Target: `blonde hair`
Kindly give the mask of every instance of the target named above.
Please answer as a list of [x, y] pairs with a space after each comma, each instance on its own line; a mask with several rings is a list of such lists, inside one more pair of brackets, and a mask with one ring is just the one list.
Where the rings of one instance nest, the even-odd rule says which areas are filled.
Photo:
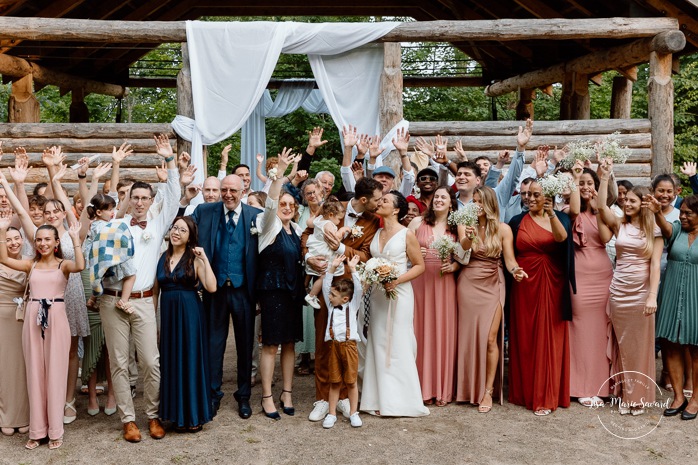
[[485, 245], [485, 255], [492, 258], [499, 257], [502, 251], [502, 242], [499, 233], [500, 216], [499, 211], [499, 207], [495, 191], [492, 188], [484, 186], [475, 190], [474, 194], [479, 195], [481, 204], [485, 214], [486, 221], [484, 247]]
[[[655, 225], [654, 214], [647, 208], [641, 208], [639, 213], [640, 225], [640, 231], [646, 240], [643, 250], [643, 256], [648, 259], [652, 256], [654, 245], [654, 231]], [[643, 186], [634, 186], [630, 191], [642, 201], [644, 195], [650, 195], [650, 192], [648, 188]], [[631, 223], [631, 218], [625, 213], [622, 219], [622, 223]]]

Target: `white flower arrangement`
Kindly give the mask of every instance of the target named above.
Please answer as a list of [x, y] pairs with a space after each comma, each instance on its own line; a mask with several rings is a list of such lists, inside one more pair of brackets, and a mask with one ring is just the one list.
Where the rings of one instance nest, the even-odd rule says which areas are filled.
[[413, 189], [413, 194], [416, 198], [420, 198], [421, 196], [421, 189], [416, 186], [414, 186]]
[[362, 237], [364, 233], [363, 232], [363, 226], [357, 225], [356, 224], [351, 228], [350, 235], [351, 233], [351, 238], [356, 239]]
[[[367, 288], [375, 284], [385, 284], [396, 280], [399, 276], [396, 264], [385, 259], [373, 257], [364, 263], [360, 263], [357, 267], [357, 271], [362, 282]], [[397, 296], [396, 290], [388, 291], [384, 289], [386, 297], [394, 300]]]
[[568, 154], [559, 162], [559, 166], [566, 169], [572, 169], [577, 160], [584, 162], [591, 159], [597, 151], [591, 142], [587, 140], [575, 140], [566, 145], [563, 150]]
[[620, 132], [614, 132], [596, 145], [596, 149], [602, 159], [607, 158], [611, 158], [614, 164], [622, 164], [626, 162], [630, 153], [630, 149], [626, 146], [620, 146], [619, 140]]
[[257, 235], [259, 234], [259, 230], [254, 226], [253, 225], [250, 229], [250, 234], [253, 235]]
[[429, 246], [429, 248], [436, 250], [438, 258], [443, 261], [449, 258], [455, 250], [457, 244], [448, 234], [444, 234], [433, 241]]
[[575, 191], [577, 187], [572, 178], [564, 173], [561, 173], [556, 175], [547, 175], [541, 178], [538, 178], [537, 182], [541, 185], [542, 191], [545, 197], [555, 198], [556, 196], [561, 195], [567, 190], [571, 191]]
[[478, 222], [478, 217], [480, 213], [480, 206], [475, 203], [468, 203], [461, 209], [451, 212], [448, 217], [448, 224], [452, 226], [456, 226], [460, 225], [465, 226], [475, 226]]
[[278, 178], [278, 172], [276, 167], [272, 168], [267, 172], [267, 174], [268, 178], [273, 181], [276, 181]]
[[143, 242], [148, 243], [153, 237], [148, 231], [144, 231], [141, 237]]

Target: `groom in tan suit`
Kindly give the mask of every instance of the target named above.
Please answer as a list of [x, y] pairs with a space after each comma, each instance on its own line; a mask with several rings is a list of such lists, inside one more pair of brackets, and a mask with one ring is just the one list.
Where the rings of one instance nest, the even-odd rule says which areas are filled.
[[[380, 218], [373, 214], [382, 195], [383, 186], [373, 179], [363, 178], [355, 186], [355, 197], [345, 204], [345, 215], [343, 221], [337, 227], [347, 226], [356, 230], [356, 234], [350, 233], [340, 242], [326, 234], [326, 240], [330, 248], [334, 250], [339, 254], [344, 254], [349, 261], [354, 255], [358, 255], [363, 263], [370, 258], [370, 245], [380, 225]], [[316, 400], [314, 408], [309, 417], [310, 421], [322, 421], [329, 410], [328, 402], [330, 389], [328, 366], [329, 345], [324, 341], [325, 330], [327, 325], [328, 311], [324, 299], [320, 299], [321, 308], [315, 312], [315, 366]], [[324, 257], [313, 257], [307, 256], [306, 240], [312, 230], [308, 229], [304, 233], [302, 238], [303, 250], [308, 264], [322, 276], [328, 264]], [[346, 387], [342, 386], [338, 409], [348, 417], [349, 410]], [[348, 267], [344, 267], [347, 271], [346, 277], [350, 277]]]

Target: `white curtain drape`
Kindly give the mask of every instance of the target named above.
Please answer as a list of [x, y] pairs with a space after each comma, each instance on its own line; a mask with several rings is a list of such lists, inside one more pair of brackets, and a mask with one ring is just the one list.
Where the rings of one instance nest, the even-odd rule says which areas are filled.
[[[336, 124], [340, 129], [344, 121], [350, 121], [358, 126], [360, 131], [368, 133], [378, 130], [378, 99], [368, 100], [363, 94], [376, 95], [380, 78], [380, 69], [375, 65], [380, 49], [382, 65], [382, 47], [370, 47], [364, 52], [349, 52], [385, 35], [400, 23], [323, 23], [319, 24], [262, 22], [209, 22], [187, 21], [187, 38], [191, 70], [193, 99], [196, 121], [178, 115], [172, 127], [181, 137], [192, 142], [192, 163], [203, 166], [202, 144], [210, 145], [223, 140], [239, 130], [255, 109], [264, 92], [281, 53], [308, 54], [319, 88]], [[203, 169], [197, 172], [196, 182], [203, 182]], [[354, 95], [347, 94], [363, 87], [365, 91]], [[333, 59], [329, 56], [342, 55]]]

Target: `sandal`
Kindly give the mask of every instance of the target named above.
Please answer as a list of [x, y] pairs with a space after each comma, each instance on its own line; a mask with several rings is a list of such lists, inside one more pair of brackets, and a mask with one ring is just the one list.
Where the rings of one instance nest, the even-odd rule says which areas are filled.
[[485, 396], [489, 395], [490, 397], [490, 402], [492, 402], [493, 387], [488, 389], [486, 389], [482, 399], [478, 407], [478, 412], [481, 413], [487, 413], [491, 410], [492, 406], [491, 404], [489, 405], [483, 405], [483, 402], [485, 398]]
[[40, 442], [38, 440], [30, 439], [29, 439], [25, 445], [25, 448], [29, 450], [33, 450], [40, 446]]
[[65, 405], [64, 410], [68, 410], [68, 409], [72, 410], [75, 414], [74, 416], [66, 416], [64, 411], [64, 416], [63, 421], [64, 424], [69, 424], [75, 421], [77, 417], [77, 411], [75, 407], [75, 403], [76, 399], [74, 398], [73, 397], [72, 401], [65, 403]]
[[432, 399], [424, 400], [424, 402], [423, 402], [425, 406], [429, 406], [434, 404], [434, 398], [430, 398]]
[[307, 376], [311, 374], [311, 371], [309, 366], [303, 366], [299, 365], [296, 369], [296, 374], [299, 376]]
[[15, 432], [15, 428], [3, 427], [1, 429], [2, 434], [6, 436], [12, 436]]
[[50, 439], [48, 445], [49, 450], [54, 450], [60, 448], [63, 444], [63, 437], [59, 437], [61, 438], [54, 439]]
[[187, 431], [190, 433], [197, 433], [201, 431], [203, 427], [202, 425], [198, 425], [196, 426], [192, 426], [187, 428]]
[[437, 398], [435, 405], [438, 407], [443, 407], [447, 406], [448, 402], [444, 400], [438, 399]]
[[551, 410], [549, 409], [539, 409], [535, 411], [534, 410], [534, 415], [539, 416], [546, 416], [551, 414]]

